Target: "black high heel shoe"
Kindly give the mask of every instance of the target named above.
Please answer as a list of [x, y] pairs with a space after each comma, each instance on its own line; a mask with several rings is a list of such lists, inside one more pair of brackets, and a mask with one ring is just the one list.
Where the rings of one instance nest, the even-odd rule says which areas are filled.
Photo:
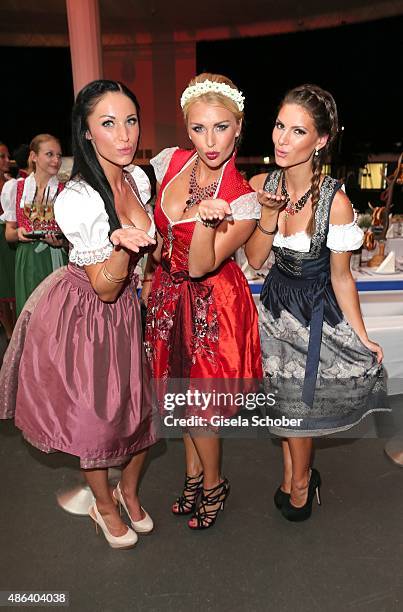
[[318, 505], [321, 505], [320, 490], [321, 482], [321, 478], [319, 473], [316, 469], [312, 468], [308, 488], [308, 493], [306, 503], [301, 507], [296, 507], [292, 505], [290, 499], [281, 507], [281, 513], [288, 521], [299, 522], [306, 520], [311, 516], [313, 500], [316, 494]]
[[203, 486], [203, 471], [198, 476], [190, 476], [186, 475], [182, 495], [178, 497], [172, 509], [173, 514], [178, 515], [188, 515], [195, 512], [198, 496], [202, 492]]
[[[189, 528], [195, 530], [208, 529], [214, 525], [220, 510], [224, 510], [225, 503], [230, 491], [230, 486], [228, 481], [226, 478], [215, 487], [208, 489], [204, 489], [198, 510], [195, 513], [191, 520], [196, 519], [196, 524], [193, 526], [189, 520], [188, 524]], [[208, 508], [212, 508], [214, 505], [214, 509], [209, 510]]]
[[274, 495], [273, 501], [277, 509], [281, 510], [282, 507], [289, 501], [290, 497], [290, 493], [287, 493], [282, 490], [279, 486]]

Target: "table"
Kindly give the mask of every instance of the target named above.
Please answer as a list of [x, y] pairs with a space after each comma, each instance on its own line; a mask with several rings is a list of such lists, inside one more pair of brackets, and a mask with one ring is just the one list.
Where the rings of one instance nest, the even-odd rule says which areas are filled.
[[[395, 253], [395, 257], [399, 262], [403, 260], [403, 237], [391, 237], [386, 239], [385, 252], [386, 255], [393, 251]], [[366, 262], [379, 252], [379, 245], [377, 244], [374, 250], [370, 251], [363, 249], [361, 255], [362, 262]]]
[[[392, 292], [403, 292], [403, 272], [399, 272], [394, 274], [383, 275], [364, 269], [359, 270], [361, 271], [353, 271], [352, 273], [357, 285], [357, 289], [361, 295], [362, 292], [376, 292], [382, 294]], [[256, 280], [250, 280], [249, 283], [250, 288], [253, 295], [259, 295], [263, 285], [263, 279]], [[400, 299], [402, 303], [402, 315], [403, 313], [403, 301], [401, 295]]]
[[403, 258], [403, 237], [392, 237], [387, 239], [385, 249], [385, 253], [387, 254], [392, 251], [396, 252], [395, 253], [396, 258]]

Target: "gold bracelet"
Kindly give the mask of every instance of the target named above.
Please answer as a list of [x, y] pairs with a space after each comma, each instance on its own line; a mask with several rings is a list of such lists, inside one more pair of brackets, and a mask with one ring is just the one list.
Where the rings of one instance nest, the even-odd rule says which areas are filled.
[[267, 235], [274, 235], [277, 231], [278, 227], [277, 223], [275, 229], [272, 231], [265, 230], [261, 225], [260, 222], [260, 220], [257, 221], [257, 226], [261, 232]]
[[125, 281], [127, 277], [127, 273], [124, 277], [117, 278], [119, 277], [115, 277], [112, 275], [110, 273], [106, 268], [106, 263], [102, 268], [102, 272], [104, 276], [108, 281], [112, 283], [117, 284], [121, 283]]

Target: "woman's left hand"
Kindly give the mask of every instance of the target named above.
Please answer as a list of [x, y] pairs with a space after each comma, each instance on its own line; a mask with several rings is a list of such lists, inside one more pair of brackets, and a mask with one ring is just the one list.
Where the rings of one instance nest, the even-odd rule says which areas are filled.
[[362, 342], [368, 349], [374, 353], [376, 353], [378, 365], [382, 362], [384, 355], [383, 356], [383, 351], [379, 344], [375, 343], [367, 338], [361, 340]]
[[204, 200], [200, 202], [198, 210], [200, 217], [204, 220], [217, 220], [222, 221], [226, 215], [231, 215], [232, 213], [230, 206], [225, 200], [221, 199], [213, 199], [209, 200]]
[[156, 240], [152, 238], [143, 230], [134, 227], [120, 228], [116, 230], [111, 234], [110, 239], [112, 243], [115, 247], [119, 247], [127, 249], [135, 253], [139, 253], [141, 248], [150, 247], [148, 246], [156, 244]]
[[286, 203], [284, 196], [274, 193], [270, 193], [263, 190], [264, 189], [259, 189], [257, 193], [258, 202], [262, 207], [266, 207], [272, 211], [276, 211], [280, 212]]

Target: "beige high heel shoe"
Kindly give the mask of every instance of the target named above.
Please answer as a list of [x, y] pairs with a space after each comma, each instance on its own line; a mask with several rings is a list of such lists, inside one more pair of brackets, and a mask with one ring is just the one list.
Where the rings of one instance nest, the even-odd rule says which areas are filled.
[[137, 533], [128, 527], [126, 533], [121, 536], [115, 536], [111, 534], [102, 516], [99, 512], [95, 502], [88, 512], [89, 515], [95, 523], [96, 532], [98, 533], [98, 526], [100, 527], [107, 541], [112, 548], [117, 549], [130, 549], [134, 547], [138, 539]]
[[154, 527], [154, 523], [150, 516], [145, 509], [141, 505], [141, 510], [144, 512], [145, 516], [144, 518], [138, 521], [134, 521], [131, 517], [125, 502], [120, 486], [120, 481], [116, 487], [112, 494], [114, 498], [118, 503], [120, 514], [121, 512], [122, 506], [130, 520], [131, 525], [135, 532], [145, 535], [151, 533]]

